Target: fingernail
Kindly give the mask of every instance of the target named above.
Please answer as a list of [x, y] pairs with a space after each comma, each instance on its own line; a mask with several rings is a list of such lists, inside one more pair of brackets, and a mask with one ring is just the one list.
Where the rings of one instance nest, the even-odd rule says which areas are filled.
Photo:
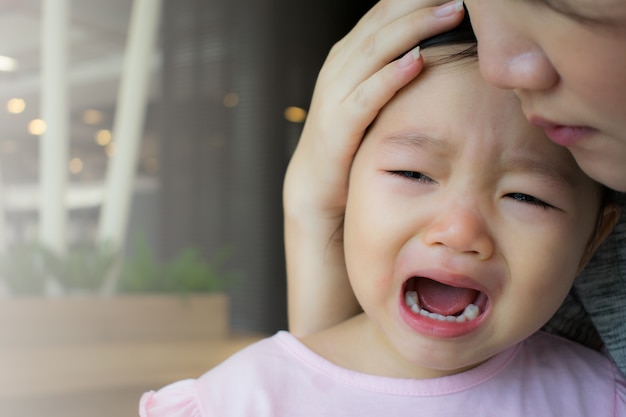
[[457, 13], [463, 9], [463, 0], [455, 0], [444, 4], [434, 9], [434, 15], [438, 17], [446, 17], [451, 15]]
[[420, 47], [418, 46], [412, 50], [408, 52], [399, 60], [397, 64], [399, 68], [405, 68], [409, 66], [417, 60], [420, 56]]

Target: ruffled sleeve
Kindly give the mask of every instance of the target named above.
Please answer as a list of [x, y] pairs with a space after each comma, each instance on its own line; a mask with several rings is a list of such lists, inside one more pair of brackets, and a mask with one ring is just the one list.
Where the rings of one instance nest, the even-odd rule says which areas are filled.
[[202, 417], [198, 401], [196, 389], [196, 380], [189, 379], [176, 382], [164, 387], [157, 391], [146, 392], [141, 398], [139, 408], [139, 413], [140, 417]]

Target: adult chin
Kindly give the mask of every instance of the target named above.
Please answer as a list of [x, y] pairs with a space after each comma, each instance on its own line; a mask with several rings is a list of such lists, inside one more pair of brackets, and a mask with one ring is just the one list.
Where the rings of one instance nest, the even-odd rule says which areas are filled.
[[619, 149], [611, 151], [610, 149], [594, 149], [590, 146], [580, 146], [587, 144], [581, 143], [568, 148], [579, 166], [589, 177], [616, 191], [622, 192], [626, 192], [626, 144], [623, 145], [624, 149]]

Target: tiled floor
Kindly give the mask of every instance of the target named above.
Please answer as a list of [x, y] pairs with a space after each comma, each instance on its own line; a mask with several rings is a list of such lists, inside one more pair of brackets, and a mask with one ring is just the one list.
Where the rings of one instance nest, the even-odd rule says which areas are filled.
[[[202, 300], [196, 300], [195, 307], [179, 316], [160, 310], [171, 321], [161, 320], [161, 332], [146, 331], [146, 323], [132, 314], [133, 300], [125, 300], [123, 306], [106, 314], [114, 318], [120, 314], [129, 319], [117, 321], [116, 333], [109, 330], [107, 338], [94, 337], [98, 332], [89, 333], [86, 329], [95, 322], [92, 314], [81, 315], [78, 310], [72, 315], [74, 322], [61, 327], [57, 322], [61, 319], [65, 322], [72, 321], [46, 306], [38, 315], [47, 317], [36, 326], [26, 316], [38, 317], [36, 303], [29, 304], [20, 314], [4, 309], [0, 301], [0, 324], [4, 329], [0, 343], [0, 417], [137, 417], [137, 404], [142, 393], [180, 379], [198, 376], [243, 347], [259, 339], [260, 335], [239, 335], [230, 333], [226, 328], [225, 302], [216, 307], [205, 308]], [[196, 326], [204, 321], [211, 321], [211, 328]], [[47, 337], [38, 337], [28, 332], [52, 335]], [[88, 335], [79, 338], [77, 329]], [[102, 306], [96, 306], [89, 311], [96, 312]], [[6, 316], [10, 313], [15, 316], [10, 319]], [[99, 326], [106, 326], [100, 319]], [[177, 325], [175, 318], [182, 320]], [[19, 335], [11, 339], [10, 334]], [[72, 308], [62, 307], [71, 312]], [[141, 312], [146, 313], [144, 306]]]

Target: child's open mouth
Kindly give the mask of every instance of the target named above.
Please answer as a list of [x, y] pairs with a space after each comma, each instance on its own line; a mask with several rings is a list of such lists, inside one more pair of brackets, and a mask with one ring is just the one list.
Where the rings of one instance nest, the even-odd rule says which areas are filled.
[[454, 323], [462, 323], [476, 319], [484, 310], [488, 297], [483, 293], [474, 289], [450, 286], [425, 277], [412, 277], [404, 285], [404, 303], [414, 313], [438, 321]]

